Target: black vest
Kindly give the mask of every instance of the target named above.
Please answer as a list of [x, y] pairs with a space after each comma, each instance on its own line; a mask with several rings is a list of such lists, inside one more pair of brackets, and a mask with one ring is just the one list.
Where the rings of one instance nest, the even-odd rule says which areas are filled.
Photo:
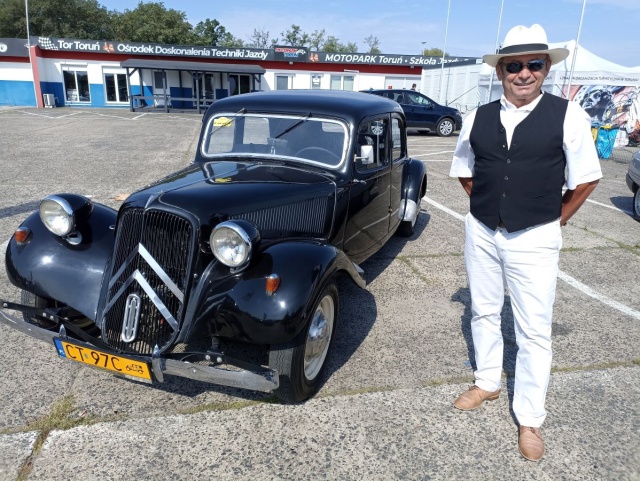
[[561, 214], [562, 190], [565, 180], [565, 169], [566, 161], [563, 149], [563, 127], [568, 101], [547, 93], [543, 94], [538, 104], [514, 130], [510, 148], [507, 148], [506, 132], [500, 121], [500, 101], [495, 101], [478, 108], [470, 136], [470, 142], [475, 155], [475, 163], [470, 203], [471, 214], [488, 227], [495, 230], [501, 221], [509, 233], [558, 219]]

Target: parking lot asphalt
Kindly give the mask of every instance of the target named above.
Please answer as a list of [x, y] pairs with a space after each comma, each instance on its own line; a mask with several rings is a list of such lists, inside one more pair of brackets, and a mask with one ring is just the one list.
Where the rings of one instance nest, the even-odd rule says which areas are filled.
[[[463, 217], [468, 211], [468, 199], [457, 181], [447, 176], [456, 139], [414, 134], [409, 136], [409, 153], [425, 162], [430, 180], [415, 235], [408, 239], [395, 238], [362, 265], [369, 285], [363, 289], [343, 281], [337, 338], [324, 385], [316, 397], [301, 405], [278, 405], [269, 395], [167, 377], [165, 384], [146, 386], [58, 359], [53, 347], [25, 336], [0, 323], [0, 480], [212, 479], [223, 480], [416, 480], [495, 479], [521, 480], [640, 480], [640, 236], [640, 223], [631, 218], [632, 196], [625, 183], [626, 163], [602, 160], [604, 177], [588, 201], [564, 229], [553, 330], [554, 362], [547, 402], [549, 414], [543, 429], [547, 454], [540, 463], [525, 462], [517, 452], [517, 428], [510, 408], [516, 347], [509, 302], [503, 312], [506, 396], [471, 413], [456, 412], [451, 403], [472, 381], [473, 349], [469, 330], [470, 302], [463, 261]], [[13, 109], [0, 109], [0, 249], [4, 253], [7, 239], [46, 194], [75, 191], [117, 209], [125, 195], [192, 161], [201, 123], [197, 114], [143, 114], [101, 109]], [[0, 298], [19, 302], [19, 291], [8, 283], [3, 264], [0, 268]]]

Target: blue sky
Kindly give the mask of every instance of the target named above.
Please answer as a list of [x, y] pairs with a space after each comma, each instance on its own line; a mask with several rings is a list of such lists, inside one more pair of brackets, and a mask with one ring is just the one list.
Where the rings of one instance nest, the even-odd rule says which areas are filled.
[[[370, 35], [378, 37], [382, 53], [419, 54], [422, 46], [444, 48], [448, 0], [410, 0], [324, 1], [239, 0], [235, 1], [203, 0], [164, 0], [165, 7], [185, 12], [190, 23], [194, 24], [207, 18], [216, 19], [233, 35], [247, 41], [255, 28], [270, 32], [270, 38], [278, 37], [293, 24], [300, 26], [303, 32], [325, 29], [327, 35], [337, 36], [342, 43], [356, 42], [361, 52], [368, 49], [363, 40]], [[446, 51], [453, 55], [479, 57], [494, 50], [497, 34], [501, 43], [509, 28], [515, 25], [541, 24], [547, 32], [550, 43], [576, 39], [584, 0], [451, 0], [448, 32], [446, 36]], [[580, 44], [595, 54], [608, 60], [629, 67], [640, 66], [640, 0], [587, 0], [580, 36]], [[120, 11], [136, 8], [139, 0], [98, 0], [103, 6]], [[501, 2], [503, 4], [501, 28], [498, 33]]]

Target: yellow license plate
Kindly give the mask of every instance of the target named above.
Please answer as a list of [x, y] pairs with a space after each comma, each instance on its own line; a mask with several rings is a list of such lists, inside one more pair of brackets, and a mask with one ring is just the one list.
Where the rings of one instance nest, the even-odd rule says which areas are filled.
[[149, 369], [148, 363], [143, 362], [120, 356], [113, 355], [81, 345], [61, 340], [56, 338], [54, 341], [59, 357], [65, 358], [110, 371], [123, 375], [129, 376], [149, 381], [152, 379]]

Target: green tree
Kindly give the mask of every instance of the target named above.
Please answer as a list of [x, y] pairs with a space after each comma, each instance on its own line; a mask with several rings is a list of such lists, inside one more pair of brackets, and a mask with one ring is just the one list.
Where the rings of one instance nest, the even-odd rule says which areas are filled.
[[[270, 32], [263, 29], [254, 29], [253, 33], [250, 37], [250, 41], [245, 46], [256, 48], [268, 48], [270, 44], [269, 45]], [[271, 39], [271, 45], [277, 43], [277, 39]]]
[[325, 30], [323, 29], [321, 30], [315, 30], [309, 37], [309, 47], [318, 51], [320, 50], [321, 46], [325, 40]]
[[374, 54], [380, 54], [382, 53], [379, 47], [380, 46], [380, 42], [378, 38], [373, 36], [372, 34], [364, 39], [365, 45], [366, 43], [369, 48], [369, 49], [367, 53]]
[[216, 19], [212, 20], [208, 18], [204, 21], [199, 22], [193, 29], [193, 32], [195, 39], [194, 41], [196, 45], [203, 45], [218, 46], [228, 34], [225, 27], [220, 24]]
[[[89, 39], [111, 39], [113, 35], [112, 21], [113, 15], [95, 0], [32, 0], [28, 2], [29, 12], [29, 33], [34, 36], [44, 36]], [[0, 37], [17, 38], [26, 38], [27, 34], [25, 8], [25, 0], [0, 0]]]
[[337, 37], [333, 36], [329, 36], [326, 41], [322, 46], [321, 51], [325, 52], [346, 53], [353, 53], [357, 52], [358, 48], [356, 43], [352, 42], [345, 44], [341, 43]]
[[118, 41], [149, 42], [167, 44], [192, 44], [195, 40], [192, 26], [186, 19], [186, 13], [172, 9], [166, 9], [163, 2], [154, 2], [144, 3], [140, 2], [134, 10], [127, 9], [122, 13], [115, 12], [114, 25], [114, 35], [113, 39]]
[[297, 46], [306, 46], [309, 42], [309, 36], [306, 32], [301, 32], [300, 26], [294, 25], [292, 23], [291, 29], [281, 33], [283, 39], [284, 45]]
[[437, 48], [428, 48], [430, 49], [425, 49], [422, 51], [422, 55], [427, 56], [441, 57], [443, 56], [443, 52], [441, 49]]

